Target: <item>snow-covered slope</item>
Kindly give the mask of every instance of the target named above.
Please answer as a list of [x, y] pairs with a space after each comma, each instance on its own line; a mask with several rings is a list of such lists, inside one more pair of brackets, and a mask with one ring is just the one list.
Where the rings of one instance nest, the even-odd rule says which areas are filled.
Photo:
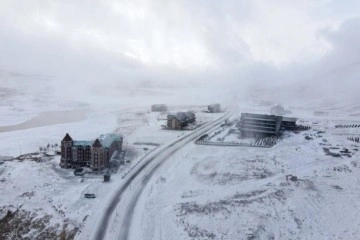
[[[240, 112], [258, 112], [269, 113], [271, 107], [279, 103], [293, 116], [300, 118], [301, 123], [311, 125], [311, 131], [288, 135], [274, 147], [269, 149], [213, 147], [190, 144], [178, 152], [157, 171], [147, 184], [136, 207], [129, 238], [134, 239], [357, 239], [360, 222], [358, 217], [359, 205], [359, 145], [346, 139], [360, 135], [359, 128], [334, 128], [338, 124], [360, 124], [357, 120], [360, 113], [359, 103], [353, 102], [314, 101], [310, 99], [298, 99], [287, 102], [274, 100], [269, 93], [256, 95], [251, 99], [220, 89], [140, 89], [112, 88], [108, 91], [85, 88], [91, 92], [75, 94], [78, 87], [64, 95], [58, 85], [48, 84], [47, 77], [18, 75], [13, 73], [0, 73], [0, 106], [0, 160], [26, 153], [38, 151], [40, 146], [58, 143], [68, 131], [74, 139], [92, 139], [103, 133], [116, 132], [124, 134], [124, 144], [128, 150], [130, 163], [122, 167], [109, 184], [104, 184], [100, 175], [89, 175], [82, 183], [71, 171], [58, 168], [59, 157], [38, 162], [27, 160], [7, 161], [0, 166], [0, 221], [16, 226], [28, 225], [31, 229], [10, 228], [8, 239], [14, 239], [15, 234], [24, 237], [37, 238], [42, 232], [51, 238], [58, 236], [79, 237], [78, 233], [95, 226], [112, 194], [123, 183], [122, 175], [145, 155], [143, 143], [166, 144], [182, 136], [183, 132], [162, 130], [163, 116], [148, 111], [152, 103], [167, 103], [172, 111], [195, 110], [198, 114], [198, 121], [209, 121], [214, 117], [203, 112], [207, 104], [219, 102], [225, 105], [236, 105]], [[97, 199], [89, 200], [82, 196], [86, 192], [96, 193]], [[293, 174], [300, 179], [296, 182], [286, 181], [286, 174]], [[82, 112], [81, 116], [72, 116], [64, 120], [56, 116]], [[340, 153], [346, 147], [351, 153]], [[19, 124], [27, 127], [17, 129]], [[304, 136], [309, 136], [312, 140], [306, 140]]]
[[[355, 121], [306, 119], [301, 119], [302, 123], [313, 127], [310, 131], [288, 135], [278, 144], [271, 149], [218, 147], [190, 145], [177, 154], [160, 169], [157, 176], [150, 181], [139, 202], [132, 226], [131, 239], [356, 239], [360, 235], [359, 228], [360, 222], [358, 213], [360, 205], [358, 200], [360, 187], [358, 177], [360, 173], [359, 144], [347, 140], [348, 136], [359, 136], [360, 129], [337, 129], [334, 125], [346, 122], [353, 124]], [[288, 173], [298, 177], [296, 182], [285, 180]], [[309, 136], [312, 140], [306, 140], [304, 136]], [[344, 147], [351, 153], [344, 152]]]

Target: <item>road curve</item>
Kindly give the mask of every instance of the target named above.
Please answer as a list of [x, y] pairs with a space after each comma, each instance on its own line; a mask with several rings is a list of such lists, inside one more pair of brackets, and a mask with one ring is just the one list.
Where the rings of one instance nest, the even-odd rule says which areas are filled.
[[221, 117], [200, 127], [191, 133], [180, 138], [167, 146], [156, 153], [157, 155], [148, 157], [148, 159], [144, 159], [144, 163], [133, 171], [126, 179], [122, 186], [119, 188], [107, 207], [103, 215], [94, 237], [95, 240], [105, 239], [110, 218], [112, 214], [121, 200], [125, 191], [130, 185], [149, 164], [154, 162], [157, 163], [152, 165], [147, 169], [147, 173], [141, 178], [141, 181], [137, 181], [138, 186], [133, 186], [132, 196], [128, 206], [124, 205], [126, 212], [122, 217], [120, 231], [118, 235], [118, 239], [124, 240], [128, 239], [133, 212], [139, 198], [148, 180], [152, 177], [154, 173], [162, 164], [167, 159], [176, 152], [180, 150], [183, 146], [194, 140], [206, 132], [222, 123], [222, 121], [232, 115], [232, 113], [228, 112]]

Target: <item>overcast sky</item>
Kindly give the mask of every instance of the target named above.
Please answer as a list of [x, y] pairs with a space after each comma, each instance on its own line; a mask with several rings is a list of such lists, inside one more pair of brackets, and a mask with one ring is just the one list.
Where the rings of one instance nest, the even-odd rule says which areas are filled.
[[0, 0], [0, 70], [45, 74], [83, 83], [100, 81], [111, 84], [123, 83], [148, 86], [157, 84], [173, 86], [175, 82], [183, 82], [201, 86], [209, 83], [244, 84], [273, 87], [300, 83], [304, 85], [309, 83], [326, 84], [328, 88], [338, 88], [339, 84], [348, 86], [359, 81], [360, 71], [360, 1], [355, 0], [200, 0], [69, 0]]

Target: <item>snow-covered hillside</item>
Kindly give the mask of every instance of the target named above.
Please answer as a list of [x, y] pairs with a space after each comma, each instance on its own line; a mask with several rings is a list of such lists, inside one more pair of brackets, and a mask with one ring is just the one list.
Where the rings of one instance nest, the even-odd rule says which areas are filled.
[[[169, 103], [169, 111], [183, 111], [192, 110], [199, 113], [197, 119], [199, 123], [211, 120], [213, 116], [203, 113], [206, 108], [206, 103], [211, 101], [210, 95], [199, 97], [197, 102], [188, 98], [193, 92], [185, 90], [182, 94], [174, 94], [174, 90], [150, 89], [139, 89], [118, 91], [119, 95], [104, 96], [100, 94], [90, 99], [78, 99], [74, 100], [62, 99], [57, 92], [49, 102], [47, 96], [40, 95], [35, 91], [22, 87], [12, 80], [18, 80], [18, 76], [11, 75], [1, 79], [7, 88], [1, 89], [2, 93], [0, 102], [1, 114], [0, 137], [2, 139], [0, 147], [0, 160], [6, 160], [0, 167], [0, 238], [11, 239], [17, 238], [44, 239], [60, 237], [76, 238], [87, 225], [91, 228], [96, 225], [113, 193], [122, 183], [124, 174], [129, 172], [147, 153], [142, 149], [156, 150], [156, 147], [145, 144], [152, 143], [160, 146], [176, 139], [186, 132], [161, 130], [161, 125], [165, 123], [164, 116], [149, 111], [151, 104], [162, 102]], [[73, 171], [59, 168], [59, 157], [40, 154], [35, 154], [31, 157], [8, 161], [22, 154], [39, 152], [39, 147], [58, 144], [67, 132], [75, 139], [93, 139], [103, 133], [116, 132], [124, 135], [124, 147], [127, 152], [125, 156], [126, 164], [120, 167], [119, 172], [113, 175], [110, 183], [104, 184], [101, 175], [87, 174], [84, 181], [74, 176]], [[97, 195], [96, 199], [84, 199], [84, 193], [93, 193]], [[180, 97], [184, 99], [181, 104], [170, 104], [177, 101]]]
[[[131, 170], [147, 153], [144, 148], [155, 154], [157, 149], [178, 139], [189, 132], [167, 131], [160, 129], [166, 116], [148, 111], [152, 103], [167, 103], [171, 112], [192, 110], [196, 112], [198, 123], [206, 123], [221, 115], [204, 113], [207, 104], [219, 102], [238, 112], [256, 112], [269, 113], [274, 105], [280, 103], [289, 115], [300, 117], [299, 123], [312, 126], [311, 130], [299, 133], [287, 134], [278, 144], [271, 148], [224, 147], [189, 144], [178, 151], [159, 168], [149, 180], [135, 207], [135, 213], [130, 226], [130, 239], [357, 239], [360, 222], [358, 217], [359, 203], [359, 144], [349, 141], [347, 137], [359, 137], [360, 128], [334, 128], [339, 124], [359, 124], [360, 107], [357, 103], [347, 102], [329, 104], [309, 99], [295, 102], [277, 102], [268, 95], [261, 95], [250, 99], [218, 89], [113, 89], [107, 93], [99, 91], [93, 97], [68, 94], [65, 98], [41, 76], [32, 76], [39, 84], [39, 88], [26, 84], [27, 76], [8, 74], [0, 79], [5, 87], [0, 89], [0, 139], [0, 160], [9, 160], [22, 154], [38, 152], [40, 146], [59, 144], [67, 131], [74, 139], [93, 139], [102, 133], [115, 132], [123, 134], [128, 163], [121, 167], [118, 173], [113, 175], [111, 183], [103, 184], [101, 175], [90, 174], [82, 181], [69, 170], [59, 169], [59, 156], [42, 156], [42, 160], [32, 159], [6, 161], [0, 167], [0, 232], [5, 239], [30, 237], [41, 239], [61, 237], [87, 239], [97, 224], [114, 193], [124, 182], [123, 176]], [[288, 173], [298, 177], [297, 182], [285, 181]], [[84, 193], [96, 193], [97, 199], [84, 199]], [[116, 213], [110, 230], [116, 235]]]
[[[170, 160], [158, 171], [158, 175], [149, 182], [136, 211], [135, 218], [132, 224], [131, 239], [334, 239], [356, 239], [360, 234], [359, 205], [359, 177], [360, 171], [359, 144], [346, 139], [350, 136], [359, 136], [360, 128], [339, 129], [334, 126], [340, 123], [360, 124], [359, 121], [343, 120], [322, 120], [311, 118], [299, 119], [303, 124], [310, 125], [312, 129], [305, 132], [288, 134], [273, 148], [266, 149], [256, 148], [204, 146], [190, 144]], [[288, 173], [298, 177], [298, 181], [286, 181]]]

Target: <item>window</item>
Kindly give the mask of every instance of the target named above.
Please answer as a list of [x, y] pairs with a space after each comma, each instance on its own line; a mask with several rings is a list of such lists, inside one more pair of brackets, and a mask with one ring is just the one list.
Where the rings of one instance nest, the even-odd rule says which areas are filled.
[[71, 158], [71, 149], [72, 148], [68, 147], [66, 149], [66, 158]]
[[77, 157], [78, 160], [83, 161], [84, 159], [84, 150], [83, 146], [79, 146], [78, 148]]
[[91, 159], [91, 150], [90, 146], [86, 146], [85, 151], [85, 159], [86, 161], [90, 161]]

